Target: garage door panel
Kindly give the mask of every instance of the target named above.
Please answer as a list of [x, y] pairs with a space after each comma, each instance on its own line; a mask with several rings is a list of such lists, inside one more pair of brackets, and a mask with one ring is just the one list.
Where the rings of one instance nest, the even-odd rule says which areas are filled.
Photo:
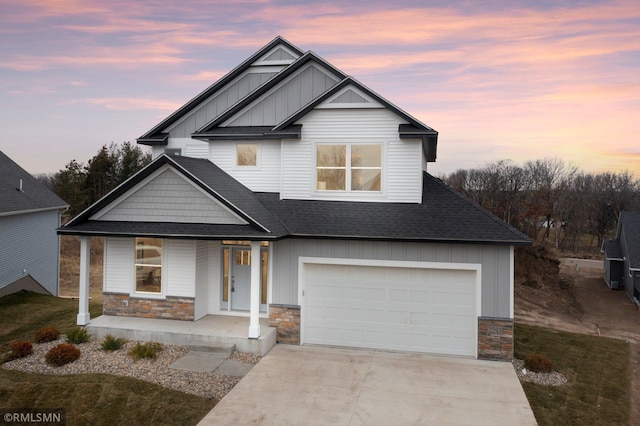
[[303, 342], [319, 344], [475, 356], [477, 325], [475, 271], [441, 270], [436, 269], [342, 265], [309, 264], [304, 265], [304, 294], [302, 314]]

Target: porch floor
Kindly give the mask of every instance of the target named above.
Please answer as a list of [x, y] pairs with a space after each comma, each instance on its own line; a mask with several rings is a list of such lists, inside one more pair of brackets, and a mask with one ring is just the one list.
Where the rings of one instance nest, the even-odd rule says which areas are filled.
[[260, 326], [261, 336], [256, 339], [248, 339], [249, 318], [241, 317], [214, 315], [208, 315], [196, 321], [187, 321], [102, 315], [89, 321], [86, 327], [90, 334], [101, 339], [109, 334], [131, 340], [148, 341], [154, 341], [166, 344], [183, 345], [197, 344], [201, 345], [227, 343], [235, 344], [238, 351], [265, 355], [276, 343], [276, 327], [269, 327], [269, 320], [265, 318], [260, 318]]

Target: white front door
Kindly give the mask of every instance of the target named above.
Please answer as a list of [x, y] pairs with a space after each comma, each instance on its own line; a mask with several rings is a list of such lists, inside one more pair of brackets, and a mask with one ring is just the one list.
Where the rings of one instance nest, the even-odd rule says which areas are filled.
[[251, 248], [246, 248], [234, 247], [231, 251], [231, 256], [230, 260], [231, 268], [231, 298], [231, 310], [250, 310], [250, 292], [251, 270]]

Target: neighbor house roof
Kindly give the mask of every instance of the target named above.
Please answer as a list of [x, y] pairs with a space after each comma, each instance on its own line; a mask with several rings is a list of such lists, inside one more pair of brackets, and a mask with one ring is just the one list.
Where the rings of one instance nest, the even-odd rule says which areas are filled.
[[[479, 243], [513, 245], [527, 245], [531, 242], [529, 238], [429, 174], [423, 173], [423, 200], [421, 204], [403, 203], [374, 203], [303, 200], [281, 200], [278, 193], [254, 193], [208, 160], [183, 157], [162, 155], [140, 172], [61, 228], [58, 233], [80, 235], [148, 235], [184, 238], [226, 239], [238, 238], [268, 240], [294, 237], [461, 243]], [[173, 223], [122, 222], [90, 220], [93, 215], [107, 206], [164, 164], [168, 164], [198, 185], [248, 222], [248, 225], [237, 225]]]
[[17, 164], [2, 152], [0, 150], [0, 216], [6, 216], [25, 213], [50, 210], [57, 210], [67, 208], [68, 204]]

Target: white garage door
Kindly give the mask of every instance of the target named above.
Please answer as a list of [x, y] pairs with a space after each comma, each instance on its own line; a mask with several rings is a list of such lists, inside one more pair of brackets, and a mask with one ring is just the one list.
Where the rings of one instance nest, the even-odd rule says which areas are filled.
[[428, 269], [411, 267], [367, 266], [303, 263], [302, 343], [381, 349], [467, 356], [475, 357], [477, 352], [477, 288], [475, 270]]

